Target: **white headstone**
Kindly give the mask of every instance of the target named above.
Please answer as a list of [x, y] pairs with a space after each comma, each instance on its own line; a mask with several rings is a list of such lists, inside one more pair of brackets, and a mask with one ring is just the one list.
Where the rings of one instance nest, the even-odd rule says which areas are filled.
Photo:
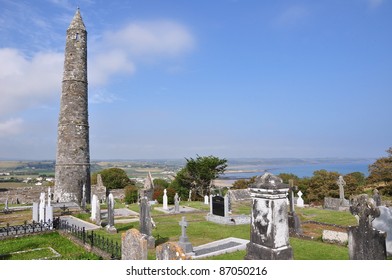
[[51, 206], [51, 189], [49, 186], [48, 191], [48, 206]]
[[176, 193], [174, 199], [175, 206], [174, 209], [174, 213], [178, 213], [180, 212], [179, 203], [179, 198], [178, 193]]
[[188, 202], [189, 201], [191, 201], [192, 190], [189, 190]]
[[297, 207], [302, 207], [300, 208], [304, 207], [304, 200], [302, 198], [303, 193], [300, 191], [298, 191], [297, 196], [298, 194], [297, 203]]
[[167, 191], [168, 190], [164, 189], [163, 202], [163, 208], [164, 210], [168, 210], [168, 202]]
[[91, 207], [91, 217], [90, 217], [92, 221], [95, 221], [96, 213], [96, 205], [98, 202], [98, 197], [94, 194], [92, 198]]
[[209, 203], [209, 199], [208, 195], [205, 195], [204, 198], [204, 204], [208, 205]]
[[45, 207], [45, 222], [48, 223], [52, 223], [53, 221], [53, 206], [49, 206], [49, 205]]
[[40, 196], [39, 213], [39, 222], [45, 222], [45, 194], [43, 191]]

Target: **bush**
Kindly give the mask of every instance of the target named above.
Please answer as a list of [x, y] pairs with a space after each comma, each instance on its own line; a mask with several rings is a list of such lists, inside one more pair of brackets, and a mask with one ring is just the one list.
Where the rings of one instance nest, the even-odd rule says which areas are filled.
[[138, 188], [136, 186], [132, 185], [125, 187], [124, 191], [125, 193], [124, 202], [128, 204], [135, 203], [138, 201]]

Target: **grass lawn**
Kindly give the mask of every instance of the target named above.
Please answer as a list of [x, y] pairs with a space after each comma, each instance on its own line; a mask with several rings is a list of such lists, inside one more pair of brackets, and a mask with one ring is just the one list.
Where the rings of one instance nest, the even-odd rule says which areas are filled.
[[[41, 234], [27, 237], [2, 240], [0, 248], [0, 260], [7, 260], [40, 259], [45, 258], [61, 260], [96, 260], [101, 258], [93, 253], [86, 252], [82, 247], [75, 244], [73, 242], [62, 236], [57, 232], [53, 232], [51, 233]], [[52, 250], [48, 248], [51, 248], [62, 256], [56, 257]], [[38, 248], [42, 248], [42, 250], [33, 250]]]

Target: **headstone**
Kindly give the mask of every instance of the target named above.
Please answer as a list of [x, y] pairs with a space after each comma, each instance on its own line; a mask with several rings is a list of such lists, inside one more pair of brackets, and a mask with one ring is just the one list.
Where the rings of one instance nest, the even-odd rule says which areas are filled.
[[107, 211], [108, 219], [108, 223], [106, 227], [107, 231], [111, 233], [117, 233], [117, 230], [114, 225], [114, 207], [115, 203], [114, 198], [112, 193], [110, 193], [107, 200], [107, 204], [108, 212]]
[[191, 188], [189, 191], [188, 200], [189, 201], [191, 201], [192, 192]]
[[375, 218], [372, 222], [372, 226], [376, 229], [381, 231], [386, 232], [387, 236], [386, 237], [386, 248], [387, 254], [388, 256], [392, 256], [392, 209], [390, 206], [389, 208], [385, 206], [379, 206], [380, 214], [380, 216]]
[[381, 206], [381, 197], [378, 190], [376, 189], [374, 189], [373, 192], [373, 199], [375, 203], [376, 206]]
[[41, 223], [45, 222], [45, 193], [43, 193], [45, 192], [41, 193], [40, 197], [39, 210], [39, 222]]
[[344, 194], [344, 187], [346, 186], [346, 182], [344, 181], [343, 176], [340, 175], [337, 181], [337, 185], [339, 186], [339, 198], [341, 199], [345, 199]]
[[208, 205], [209, 203], [209, 199], [208, 195], [205, 195], [204, 198], [204, 204]]
[[8, 212], [9, 208], [8, 203], [8, 196], [5, 202], [5, 207], [4, 208], [5, 212]]
[[225, 198], [221, 196], [217, 195], [212, 197], [212, 214], [215, 215], [223, 217], [225, 217], [227, 213], [225, 208], [225, 204], [227, 204], [227, 202], [225, 202]]
[[139, 217], [140, 229], [140, 233], [146, 236], [148, 249], [149, 248], [154, 248], [155, 246], [155, 239], [152, 235], [152, 224], [151, 219], [150, 208], [151, 208], [147, 197], [143, 197], [140, 202], [140, 210]]
[[174, 207], [174, 213], [180, 213], [179, 200], [179, 198], [178, 193], [175, 193], [174, 202], [175, 206]]
[[81, 208], [84, 209], [86, 208], [86, 186], [87, 185], [83, 184], [82, 191], [82, 197], [81, 204]]
[[144, 187], [141, 192], [141, 198], [143, 197], [147, 197], [148, 201], [152, 201], [154, 186], [153, 180], [152, 176], [150, 172], [148, 172], [147, 176], [144, 182]]
[[45, 222], [49, 224], [53, 223], [53, 206], [47, 205], [45, 208]]
[[156, 247], [156, 260], [186, 260], [191, 258], [187, 257], [184, 252], [182, 248], [177, 244], [173, 242], [167, 242], [163, 244]]
[[38, 222], [36, 223], [40, 222], [39, 217], [39, 203], [37, 202], [33, 202], [33, 215], [32, 215], [33, 217], [32, 218], [33, 222]]
[[122, 234], [121, 249], [122, 256], [121, 259], [124, 260], [147, 260], [147, 251], [148, 253], [147, 245], [147, 241], [145, 237], [136, 229], [133, 228], [126, 231], [126, 232]]
[[350, 208], [350, 212], [354, 215], [358, 216], [359, 225], [349, 227], [348, 232], [348, 236], [349, 258], [352, 260], [382, 260], [386, 259], [386, 233], [373, 228], [371, 224], [372, 220], [380, 216], [380, 209], [374, 205], [372, 200], [365, 194], [350, 198], [351, 205]]
[[297, 203], [297, 207], [303, 208], [304, 206], [304, 200], [302, 198], [303, 193], [300, 191], [299, 190], [297, 194], [298, 196]]
[[48, 206], [51, 206], [51, 196], [52, 198], [51, 193], [51, 189], [49, 186], [48, 191]]
[[289, 181], [289, 210], [288, 217], [289, 229], [289, 233], [294, 234], [300, 234], [302, 233], [300, 220], [298, 216], [295, 212], [294, 201], [294, 190], [298, 190], [296, 186], [294, 186], [294, 182], [291, 178]]
[[289, 242], [288, 211], [288, 206], [286, 202], [286, 197], [289, 190], [289, 185], [283, 183], [282, 179], [270, 173], [265, 173], [264, 175], [256, 177], [255, 182], [250, 187], [250, 191], [253, 198], [251, 220], [251, 226], [250, 241], [247, 246], [245, 259], [252, 260], [289, 260], [293, 259], [293, 252]]
[[94, 223], [95, 221], [95, 224], [100, 225], [101, 223], [101, 218], [100, 203], [97, 195], [94, 194], [92, 198], [91, 219]]
[[188, 238], [186, 234], [186, 229], [188, 225], [188, 224], [184, 216], [183, 215], [181, 222], [180, 220], [179, 224], [181, 227], [181, 231], [182, 233], [178, 243], [184, 251], [186, 253], [190, 253], [193, 251], [193, 247]]
[[164, 210], [168, 210], [168, 202], [167, 191], [168, 190], [164, 189], [163, 202], [163, 208]]

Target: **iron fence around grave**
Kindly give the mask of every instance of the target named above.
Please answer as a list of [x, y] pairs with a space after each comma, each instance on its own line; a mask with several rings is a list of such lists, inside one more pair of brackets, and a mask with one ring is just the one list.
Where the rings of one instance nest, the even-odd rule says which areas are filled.
[[25, 223], [21, 225], [16, 225], [10, 226], [9, 222], [5, 227], [0, 227], [0, 238], [4, 238], [9, 237], [39, 233], [47, 232], [55, 230], [58, 226], [60, 220], [59, 219], [55, 219], [52, 221], [43, 222], [37, 223], [38, 222], [27, 223], [27, 221], [23, 222]]
[[59, 226], [59, 230], [63, 230], [82, 241], [83, 244], [87, 244], [93, 248], [97, 248], [111, 255], [111, 259], [121, 259], [121, 245], [106, 237], [100, 235], [93, 231], [87, 231], [84, 227], [80, 227], [70, 224], [66, 221], [60, 219]]

